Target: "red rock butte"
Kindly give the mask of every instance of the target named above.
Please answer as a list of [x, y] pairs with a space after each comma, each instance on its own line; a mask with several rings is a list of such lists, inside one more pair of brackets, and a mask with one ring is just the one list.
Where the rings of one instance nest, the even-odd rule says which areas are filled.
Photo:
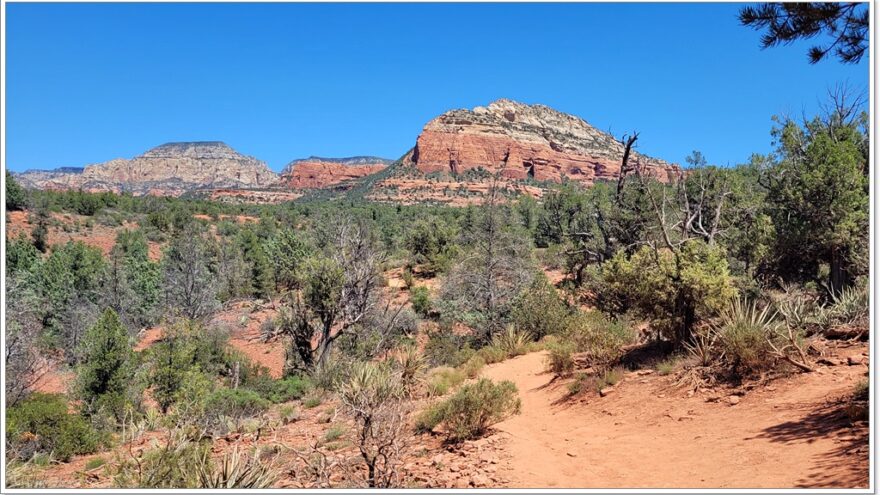
[[[538, 181], [562, 181], [563, 177], [586, 184], [603, 179], [616, 179], [619, 174], [625, 147], [612, 136], [593, 127], [580, 118], [560, 112], [543, 105], [528, 105], [501, 98], [486, 107], [477, 107], [472, 110], [452, 110], [430, 121], [424, 128], [409, 159], [412, 165], [424, 173], [443, 172], [458, 174], [478, 168], [512, 179], [534, 179]], [[681, 173], [677, 165], [633, 152], [630, 159], [639, 161], [647, 173], [665, 182]]]
[[306, 159], [296, 160], [286, 166], [280, 177], [281, 184], [287, 187], [298, 189], [312, 189], [329, 187], [346, 181], [353, 180], [382, 171], [389, 165], [390, 161], [385, 159], [374, 157], [357, 157], [338, 159], [334, 159], [315, 157], [311, 157]]

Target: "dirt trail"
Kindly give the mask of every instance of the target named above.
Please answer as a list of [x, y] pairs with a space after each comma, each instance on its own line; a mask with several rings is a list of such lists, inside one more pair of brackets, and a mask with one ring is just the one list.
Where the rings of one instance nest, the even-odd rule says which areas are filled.
[[[545, 352], [529, 354], [487, 367], [483, 375], [495, 380], [509, 379], [517, 385], [522, 401], [522, 413], [496, 426], [507, 438], [508, 465], [502, 470], [513, 487], [604, 488], [716, 488], [868, 487], [868, 427], [852, 427], [838, 402], [867, 370], [865, 365], [828, 367], [812, 373], [774, 382], [770, 387], [751, 392], [732, 406], [726, 396], [713, 403], [698, 394], [688, 398], [683, 390], [672, 389], [669, 377], [628, 373], [608, 397], [591, 394], [582, 402], [565, 401], [566, 387], [543, 370]], [[856, 355], [868, 348], [862, 347], [846, 351]]]

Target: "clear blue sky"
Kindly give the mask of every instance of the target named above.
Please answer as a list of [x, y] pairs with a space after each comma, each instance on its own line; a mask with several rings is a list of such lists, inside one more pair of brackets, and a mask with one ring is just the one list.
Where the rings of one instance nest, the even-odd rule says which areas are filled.
[[869, 73], [867, 55], [858, 66], [842, 65], [833, 58], [811, 66], [807, 61], [808, 42], [761, 51], [758, 33], [737, 23], [738, 4], [433, 4], [411, 5], [377, 4], [7, 4], [7, 165], [13, 170], [83, 165], [119, 157], [131, 157], [165, 141], [222, 140], [243, 153], [256, 156], [278, 171], [291, 159], [311, 155], [331, 156], [372, 155], [396, 158], [409, 150], [426, 121], [448, 109], [480, 106], [501, 97], [546, 105], [580, 116], [598, 128], [618, 134], [637, 129], [641, 134], [639, 151], [680, 163], [691, 150], [700, 149], [713, 164], [744, 162], [752, 152], [769, 152], [772, 114], [813, 112], [828, 87], [842, 81], [867, 89]]

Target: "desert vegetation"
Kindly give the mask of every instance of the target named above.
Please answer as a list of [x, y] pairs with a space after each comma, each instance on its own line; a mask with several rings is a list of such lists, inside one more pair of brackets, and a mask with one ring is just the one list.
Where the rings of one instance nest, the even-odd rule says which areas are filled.
[[[568, 401], [596, 400], [636, 372], [651, 370], [690, 391], [763, 387], [777, 379], [816, 372], [828, 341], [868, 338], [868, 121], [839, 94], [828, 113], [801, 122], [781, 117], [771, 132], [779, 147], [773, 153], [733, 167], [714, 167], [697, 151], [679, 176], [664, 184], [644, 172], [637, 156], [623, 163], [621, 178], [587, 187], [563, 181], [539, 199], [498, 193], [491, 184], [479, 204], [460, 208], [374, 204], [360, 200], [302, 201], [277, 205], [232, 205], [196, 199], [24, 190], [7, 174], [6, 208], [19, 222], [6, 241], [6, 465], [10, 486], [45, 487], [43, 472], [85, 458], [83, 472], [101, 486], [150, 488], [381, 487], [425, 487], [424, 463], [413, 462], [431, 449], [458, 448], [492, 435], [494, 427], [522, 412], [521, 390], [511, 381], [488, 379], [484, 372], [494, 364], [541, 351], [546, 371], [566, 384]], [[853, 390], [846, 407], [853, 422], [866, 417], [867, 381]], [[294, 441], [284, 437], [307, 418], [319, 433]], [[57, 231], [81, 231], [84, 240], [51, 243]], [[96, 226], [114, 233], [107, 250], [96, 245]], [[248, 342], [238, 336], [254, 322], [257, 326]], [[248, 352], [256, 343], [267, 346], [263, 354]], [[61, 385], [48, 390], [49, 377]]]

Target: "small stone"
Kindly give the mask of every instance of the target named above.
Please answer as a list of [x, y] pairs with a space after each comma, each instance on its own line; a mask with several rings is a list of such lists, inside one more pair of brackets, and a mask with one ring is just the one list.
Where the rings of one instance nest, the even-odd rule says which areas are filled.
[[431, 459], [431, 463], [435, 465], [439, 465], [442, 464], [443, 460], [443, 456], [441, 454], [437, 454]]
[[489, 479], [485, 476], [480, 474], [476, 474], [471, 477], [471, 484], [475, 487], [485, 487], [490, 485]]
[[740, 398], [739, 396], [733, 395], [729, 397], [728, 396], [728, 401], [731, 405], [735, 405], [739, 403], [741, 399]]
[[654, 373], [654, 370], [652, 369], [645, 369], [636, 371], [637, 376], [642, 376], [649, 375]]
[[600, 397], [604, 397], [614, 392], [614, 387], [610, 386], [609, 387], [605, 387], [599, 390]]
[[453, 487], [457, 489], [466, 489], [470, 487], [470, 480], [466, 478], [459, 478], [453, 483]]
[[454, 473], [459, 471], [460, 469], [458, 465], [454, 465], [454, 464], [449, 466], [449, 470]]

